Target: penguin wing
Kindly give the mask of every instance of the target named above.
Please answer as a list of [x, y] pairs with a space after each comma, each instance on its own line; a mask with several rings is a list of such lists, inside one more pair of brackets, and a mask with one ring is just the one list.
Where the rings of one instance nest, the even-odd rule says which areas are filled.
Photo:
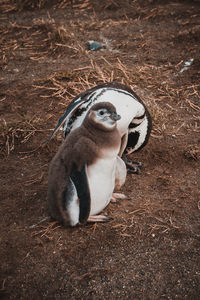
[[91, 201], [90, 196], [90, 192], [88, 180], [87, 175], [87, 167], [85, 163], [80, 172], [75, 164], [74, 164], [72, 169], [71, 172], [70, 177], [74, 184], [76, 188], [78, 196], [80, 202], [79, 207], [80, 205], [79, 216], [79, 221], [80, 223], [84, 223], [88, 219], [90, 212], [90, 203]]
[[73, 114], [76, 109], [78, 109], [78, 108], [84, 101], [85, 100], [81, 97], [74, 100], [74, 101], [70, 103], [65, 112], [60, 118], [58, 121], [58, 122], [54, 130], [53, 131], [53, 132], [47, 140], [46, 143], [48, 143], [53, 137], [65, 121], [69, 118], [71, 114]]

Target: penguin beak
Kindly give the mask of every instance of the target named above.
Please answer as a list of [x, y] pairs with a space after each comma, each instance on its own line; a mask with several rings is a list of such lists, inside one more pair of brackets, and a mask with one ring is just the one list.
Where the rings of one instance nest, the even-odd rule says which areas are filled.
[[121, 119], [121, 116], [116, 113], [112, 113], [110, 116], [110, 117], [112, 120], [117, 121]]

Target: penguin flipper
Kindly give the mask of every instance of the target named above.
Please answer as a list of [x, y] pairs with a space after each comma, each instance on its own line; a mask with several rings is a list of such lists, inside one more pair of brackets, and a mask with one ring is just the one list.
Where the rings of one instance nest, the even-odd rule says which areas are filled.
[[80, 172], [75, 164], [73, 167], [70, 176], [70, 177], [74, 184], [76, 188], [78, 197], [80, 202], [79, 205], [80, 209], [79, 212], [79, 222], [82, 223], [86, 222], [89, 216], [90, 212], [90, 205], [91, 201], [90, 194], [89, 185], [87, 177], [87, 168], [86, 163], [81, 170]]
[[62, 125], [70, 116], [84, 101], [81, 97], [80, 99], [76, 99], [78, 100], [71, 102], [73, 103], [70, 103], [65, 112], [60, 118], [58, 121], [58, 122], [54, 130], [53, 131], [53, 132], [49, 137], [46, 142], [47, 143], [49, 142], [60, 128]]

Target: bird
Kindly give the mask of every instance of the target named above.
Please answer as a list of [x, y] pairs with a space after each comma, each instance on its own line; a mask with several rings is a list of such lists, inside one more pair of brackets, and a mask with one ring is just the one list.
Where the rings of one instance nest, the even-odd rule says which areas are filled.
[[124, 184], [126, 177], [126, 166], [124, 162], [118, 155], [121, 144], [121, 138], [116, 124], [120, 120], [121, 116], [117, 114], [116, 108], [110, 102], [100, 102], [92, 106], [80, 126], [69, 133], [60, 146], [57, 152], [50, 163], [48, 177], [48, 188], [47, 195], [48, 207], [51, 217], [66, 226], [74, 226], [88, 222], [105, 222], [111, 219], [107, 215], [98, 214], [112, 201], [114, 202], [118, 199], [125, 199], [126, 195], [118, 193], [114, 193], [114, 188], [118, 189]]
[[140, 170], [143, 165], [141, 162], [130, 161], [127, 157], [127, 155], [140, 150], [146, 145], [149, 139], [152, 126], [152, 122], [150, 114], [143, 102], [135, 92], [129, 87], [118, 82], [110, 82], [96, 86], [81, 93], [70, 103], [65, 112], [58, 121], [57, 125], [52, 134], [49, 138], [48, 141], [55, 135], [59, 128], [63, 125], [64, 138], [73, 130], [81, 125], [88, 111], [94, 104], [106, 101], [114, 105], [121, 116], [121, 118], [117, 125], [121, 138], [121, 145], [119, 155], [125, 162], [130, 173], [135, 173], [139, 174]]

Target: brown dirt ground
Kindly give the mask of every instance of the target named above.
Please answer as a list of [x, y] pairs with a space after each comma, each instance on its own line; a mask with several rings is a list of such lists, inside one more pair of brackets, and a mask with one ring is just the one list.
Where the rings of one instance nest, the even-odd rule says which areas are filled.
[[[0, 40], [1, 69], [0, 73], [1, 137], [1, 157], [0, 258], [0, 295], [5, 299], [190, 299], [200, 299], [199, 228], [200, 198], [199, 192], [200, 180], [200, 144], [199, 69], [200, 25], [199, 21], [200, 1], [157, 1], [151, 0], [77, 1], [1, 1]], [[71, 229], [49, 221], [46, 202], [48, 164], [57, 150], [61, 140], [59, 134], [48, 146], [44, 143], [69, 101], [81, 91], [96, 84], [116, 80], [129, 84], [142, 98], [149, 108], [153, 118], [153, 129], [149, 144], [141, 151], [131, 156], [145, 163], [145, 167], [140, 175], [128, 175], [123, 191], [132, 199], [109, 205], [104, 211], [114, 219], [108, 223], [87, 225]], [[96, 40], [107, 45], [105, 50], [92, 52], [87, 49], [88, 40]], [[185, 62], [193, 58], [193, 63], [186, 71], [180, 72]]]

